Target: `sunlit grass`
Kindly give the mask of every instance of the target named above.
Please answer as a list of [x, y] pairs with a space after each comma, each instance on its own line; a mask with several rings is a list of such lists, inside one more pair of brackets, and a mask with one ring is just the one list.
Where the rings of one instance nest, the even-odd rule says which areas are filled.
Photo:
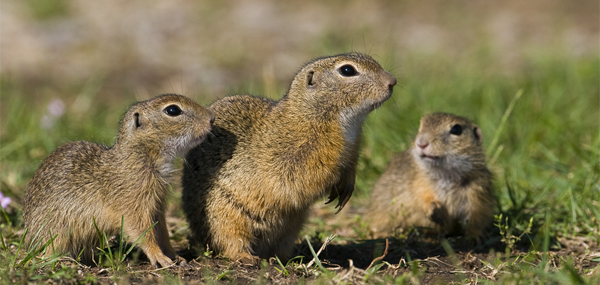
[[[420, 117], [429, 113], [441, 111], [468, 117], [481, 127], [490, 166], [495, 175], [495, 186], [503, 216], [501, 223], [506, 239], [519, 236], [520, 242], [532, 245], [527, 256], [510, 256], [514, 243], [507, 243], [507, 251], [488, 264], [479, 281], [495, 279], [511, 283], [538, 277], [539, 282], [574, 282], [599, 278], [600, 271], [591, 277], [574, 269], [571, 260], [561, 260], [547, 251], [559, 248], [561, 238], [580, 237], [600, 243], [600, 123], [599, 56], [571, 58], [559, 53], [529, 54], [513, 69], [507, 70], [491, 52], [483, 52], [463, 61], [448, 60], [441, 56], [393, 55], [399, 66], [395, 71], [399, 82], [391, 99], [371, 114], [365, 124], [362, 148], [358, 166], [355, 196], [351, 201], [353, 207], [360, 208], [366, 206], [371, 188], [394, 153], [408, 148], [417, 131]], [[1, 88], [0, 191], [14, 198], [7, 215], [14, 226], [9, 226], [4, 216], [0, 218], [3, 239], [2, 254], [11, 259], [18, 255], [16, 247], [21, 237], [17, 232], [21, 230], [19, 198], [24, 195], [26, 184], [44, 158], [55, 148], [68, 141], [87, 140], [112, 145], [120, 117], [135, 97], [126, 93], [120, 102], [104, 103], [102, 97], [86, 91], [86, 87], [73, 91], [73, 97], [64, 97], [65, 113], [55, 118], [51, 126], [44, 126], [42, 120], [48, 115], [47, 102], [29, 102], [18, 84], [4, 81]], [[395, 281], [402, 283], [422, 276], [422, 269], [409, 262], [412, 271]], [[288, 273], [299, 272], [295, 267], [279, 262], [279, 271]], [[288, 83], [279, 81], [275, 90], [283, 90]], [[364, 274], [365, 280], [377, 272], [378, 268]], [[37, 275], [26, 273], [24, 278], [32, 278]], [[513, 101], [513, 109], [505, 116]], [[64, 269], [67, 277], [73, 272]], [[389, 281], [391, 277], [387, 276], [383, 280]], [[514, 99], [521, 92], [520, 98]]]

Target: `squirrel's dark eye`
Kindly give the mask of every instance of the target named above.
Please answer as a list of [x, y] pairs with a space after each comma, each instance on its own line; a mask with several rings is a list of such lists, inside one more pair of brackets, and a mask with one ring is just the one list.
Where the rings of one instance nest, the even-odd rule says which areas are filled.
[[164, 110], [164, 112], [168, 115], [173, 117], [181, 115], [182, 111], [177, 105], [168, 105]]
[[457, 135], [461, 135], [463, 130], [462, 126], [458, 124], [456, 124], [451, 128], [450, 133], [450, 134]]
[[347, 77], [356, 76], [358, 73], [355, 68], [351, 65], [342, 65], [338, 70], [341, 75]]

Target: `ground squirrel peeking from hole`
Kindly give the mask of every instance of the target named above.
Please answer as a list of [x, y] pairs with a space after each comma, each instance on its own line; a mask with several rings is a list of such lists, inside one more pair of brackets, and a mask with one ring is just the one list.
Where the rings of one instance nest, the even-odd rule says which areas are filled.
[[23, 205], [24, 222], [27, 229], [26, 244], [30, 246], [38, 230], [42, 243], [57, 235], [53, 243], [54, 249], [61, 253], [68, 253], [75, 258], [82, 251], [82, 261], [89, 264], [92, 260], [93, 252], [98, 245], [98, 236], [94, 224], [109, 237], [118, 233], [121, 227], [121, 220], [124, 216], [124, 232], [132, 243], [156, 222], [155, 226], [147, 232], [139, 245], [154, 266], [169, 266], [177, 256], [170, 243], [165, 220], [165, 206], [169, 187], [168, 180], [174, 169], [172, 162], [176, 156], [181, 156], [204, 140], [214, 120], [214, 114], [191, 99], [180, 95], [167, 94], [132, 105], [122, 120], [115, 144], [111, 147], [84, 141], [71, 142], [59, 147], [46, 158], [37, 171], [28, 186]]
[[395, 156], [375, 185], [371, 197], [371, 204], [367, 217], [374, 237], [384, 237], [392, 235], [396, 228], [422, 227], [427, 228], [425, 232], [451, 235], [464, 234], [470, 237], [479, 237], [485, 227], [492, 222], [496, 201], [492, 185], [492, 175], [486, 166], [484, 153], [482, 147], [482, 130], [466, 118], [444, 113], [435, 113], [422, 118], [418, 134], [411, 148]]
[[312, 205], [329, 191], [329, 202], [338, 198], [337, 206], [341, 211], [353, 192], [362, 125], [367, 115], [391, 96], [397, 79], [369, 56], [357, 53], [348, 53], [314, 60], [305, 65], [295, 76], [286, 95], [277, 101], [245, 95], [226, 97], [208, 106], [217, 116], [212, 132], [205, 141], [188, 153], [183, 178], [183, 205], [192, 233], [192, 242], [233, 259], [262, 258], [277, 256], [283, 260], [288, 259]]

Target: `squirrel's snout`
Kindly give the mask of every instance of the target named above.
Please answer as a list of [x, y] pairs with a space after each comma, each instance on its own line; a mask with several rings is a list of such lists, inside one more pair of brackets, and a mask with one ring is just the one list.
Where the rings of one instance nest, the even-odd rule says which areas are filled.
[[423, 150], [429, 146], [429, 141], [422, 136], [420, 136], [416, 139], [415, 144], [419, 147], [417, 148], [423, 149]]
[[385, 71], [386, 75], [386, 82], [390, 89], [391, 89], [397, 84], [397, 80], [396, 77], [389, 72]]
[[385, 72], [384, 85], [385, 83], [388, 87], [390, 93], [393, 92], [393, 88], [397, 83], [397, 81], [394, 75], [387, 71], [383, 71]]

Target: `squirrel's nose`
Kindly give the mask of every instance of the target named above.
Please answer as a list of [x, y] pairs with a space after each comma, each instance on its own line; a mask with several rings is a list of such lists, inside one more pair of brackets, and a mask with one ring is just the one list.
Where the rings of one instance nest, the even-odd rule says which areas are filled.
[[397, 82], [397, 81], [394, 75], [393, 75], [389, 72], [385, 71], [385, 75], [384, 84], [387, 84], [388, 88], [390, 92], [393, 92], [393, 86], [395, 86]]
[[429, 141], [425, 139], [421, 136], [419, 137], [418, 137], [416, 141], [416, 145], [421, 149], [425, 149], [429, 144]]
[[391, 88], [397, 84], [397, 82], [396, 77], [389, 72], [385, 71], [386, 75], [386, 80], [387, 85]]

